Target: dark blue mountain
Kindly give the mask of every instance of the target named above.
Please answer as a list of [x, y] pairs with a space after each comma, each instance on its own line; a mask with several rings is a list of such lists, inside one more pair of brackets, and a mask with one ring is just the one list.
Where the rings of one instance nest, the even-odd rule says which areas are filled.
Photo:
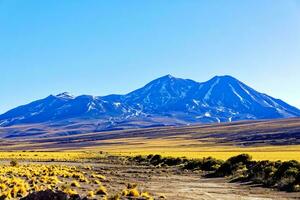
[[280, 100], [259, 92], [230, 76], [217, 76], [206, 82], [200, 83], [192, 80], [176, 78], [170, 75], [167, 75], [152, 81], [143, 87], [125, 95], [110, 95], [101, 97], [97, 96], [83, 95], [75, 97], [67, 93], [63, 93], [58, 95], [51, 95], [45, 98], [13, 109], [1, 115], [0, 116], [0, 126], [8, 126], [16, 124], [38, 123], [45, 122], [55, 122], [61, 120], [74, 119], [79, 120], [96, 119], [113, 124], [117, 122], [136, 120], [142, 121], [154, 118], [164, 119], [168, 119], [168, 124], [173, 120], [175, 124], [186, 124], [198, 122], [200, 123], [223, 122], [242, 120], [286, 118], [300, 116], [300, 110]]

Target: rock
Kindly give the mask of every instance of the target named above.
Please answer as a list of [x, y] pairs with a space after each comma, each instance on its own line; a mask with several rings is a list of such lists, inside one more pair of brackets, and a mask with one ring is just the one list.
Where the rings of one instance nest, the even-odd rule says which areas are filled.
[[[67, 195], [66, 193], [59, 191], [53, 192], [55, 191], [49, 190], [45, 190], [47, 191], [41, 191], [32, 193], [25, 197], [20, 199], [21, 200], [68, 200]], [[74, 200], [76, 199], [71, 199]], [[78, 200], [77, 198], [76, 200]], [[79, 198], [80, 200], [80, 197]]]

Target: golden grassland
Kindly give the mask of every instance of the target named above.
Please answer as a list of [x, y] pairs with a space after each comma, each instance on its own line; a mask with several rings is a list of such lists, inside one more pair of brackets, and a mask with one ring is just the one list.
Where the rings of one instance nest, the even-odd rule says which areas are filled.
[[207, 157], [211, 157], [223, 160], [227, 160], [229, 158], [233, 156], [236, 156], [243, 153], [246, 153], [252, 156], [253, 160], [266, 160], [275, 161], [279, 160], [283, 161], [294, 160], [300, 161], [300, 151], [276, 152], [278, 151], [265, 151], [267, 152], [262, 151], [258, 152], [250, 151], [237, 150], [233, 151], [173, 151], [155, 150], [149, 151], [141, 151], [121, 152], [115, 151], [110, 153], [117, 155], [124, 156], [149, 155], [150, 154], [159, 154], [163, 156], [164, 157], [185, 157], [189, 159], [193, 159]]
[[13, 159], [28, 161], [64, 161], [83, 162], [89, 160], [95, 160], [100, 159], [109, 154], [113, 155], [128, 156], [159, 154], [165, 157], [185, 157], [191, 159], [207, 157], [212, 157], [224, 160], [242, 153], [250, 154], [254, 160], [268, 160], [273, 161], [282, 160], [280, 161], [295, 160], [300, 161], [300, 145], [268, 146], [246, 147], [241, 147], [228, 144], [221, 146], [212, 142], [197, 142], [189, 140], [179, 139], [172, 140], [170, 139], [158, 140], [160, 139], [145, 140], [134, 138], [136, 139], [123, 139], [127, 144], [120, 143], [120, 139], [112, 140], [109, 141], [116, 144], [105, 145], [105, 142], [98, 146], [85, 147], [78, 150], [56, 151], [52, 151], [48, 152], [44, 151], [9, 151], [11, 152], [4, 151], [0, 152], [0, 160], [15, 160]]
[[[140, 155], [159, 154], [165, 157], [185, 157], [190, 159], [194, 159], [206, 157], [213, 157], [219, 159], [225, 160], [230, 157], [244, 153], [250, 154], [254, 160], [268, 160], [273, 161], [282, 160], [280, 161], [295, 160], [300, 161], [300, 145], [276, 146], [240, 147], [230, 145], [222, 146], [211, 143], [207, 143], [195, 144], [191, 141], [187, 141], [186, 145], [180, 145], [172, 140], [168, 141], [164, 140], [160, 141], [158, 140], [147, 143], [141, 143], [131, 141], [131, 145], [125, 145], [118, 144], [111, 146], [103, 146], [99, 147], [85, 148], [80, 151], [12, 151], [0, 152], [0, 183], [0, 197], [3, 196], [7, 199], [17, 199], [26, 195], [32, 192], [48, 189], [56, 190], [57, 189], [65, 192], [70, 195], [78, 194], [92, 198], [101, 199], [128, 197], [138, 197], [142, 199], [153, 199], [147, 192], [138, 190], [136, 185], [129, 185], [122, 190], [115, 193], [109, 193], [107, 186], [106, 177], [87, 163], [92, 163], [109, 155], [132, 156]], [[81, 163], [78, 165], [61, 165], [54, 162], [62, 162]], [[7, 161], [12, 161], [9, 165]], [[39, 163], [32, 164], [37, 161]]]
[[[19, 165], [16, 161], [13, 161], [9, 164], [0, 164], [0, 199], [18, 199], [27, 195], [32, 192], [43, 191], [48, 189], [53, 190], [59, 190], [64, 192], [69, 195], [79, 194], [94, 199], [114, 199], [118, 200], [122, 197], [137, 197], [140, 199], [149, 200], [153, 199], [146, 191], [142, 192], [137, 189], [137, 185], [133, 184], [129, 185], [119, 192], [110, 195], [107, 188], [103, 183], [107, 184], [106, 177], [100, 174], [97, 170], [93, 170], [93, 166], [86, 165], [82, 167], [78, 166], [74, 166], [51, 164], [23, 164]], [[14, 158], [20, 158], [18, 156]]]
[[67, 161], [82, 162], [86, 160], [93, 160], [103, 158], [104, 155], [99, 153], [100, 152], [83, 152], [85, 151], [77, 152], [72, 151], [66, 152], [52, 152], [54, 151], [49, 152], [43, 151], [45, 152], [31, 151], [12, 151], [8, 152], [0, 152], [0, 160], [13, 160], [34, 161], [58, 161], [62, 162]]
[[[104, 151], [114, 155], [127, 156], [145, 155], [154, 154], [159, 154], [165, 157], [185, 157], [191, 159], [207, 157], [213, 157], [219, 159], [226, 160], [230, 157], [245, 153], [250, 154], [254, 160], [266, 160], [275, 161], [279, 160], [283, 161], [294, 160], [300, 161], [300, 145], [284, 145], [282, 146], [278, 145], [274, 146], [270, 145], [266, 146], [237, 146], [228, 143], [222, 146], [211, 141], [195, 141], [182, 138], [175, 138], [153, 139], [149, 140], [140, 138], [136, 138], [132, 139], [120, 139], [110, 140], [111, 143], [116, 143], [113, 145], [105, 145], [105, 141], [100, 147], [83, 148], [86, 150], [95, 151]], [[122, 143], [126, 142], [126, 144]]]
[[[35, 161], [50, 161], [73, 162], [81, 162], [101, 159], [102, 158], [107, 155], [132, 156], [140, 155], [159, 154], [165, 157], [185, 157], [189, 159], [193, 159], [207, 157], [213, 157], [219, 159], [225, 160], [230, 157], [245, 153], [251, 155], [254, 160], [268, 160], [273, 161], [282, 160], [280, 161], [295, 160], [300, 161], [300, 145], [282, 146], [245, 147], [221, 146], [214, 146], [176, 147], [172, 146], [168, 147], [138, 146], [132, 145], [128, 146], [118, 146], [97, 148], [87, 149], [80, 151], [41, 152], [39, 151], [22, 151], [0, 152], [0, 160], [12, 160]], [[108, 152], [104, 154], [102, 151]]]
[[197, 145], [189, 147], [185, 146], [174, 146], [170, 145], [160, 146], [146, 146], [132, 145], [125, 148], [121, 146], [115, 146], [112, 148], [105, 148], [105, 152], [106, 151], [112, 154], [124, 156], [146, 155], [153, 154], [159, 154], [165, 157], [185, 157], [191, 159], [207, 157], [213, 157], [219, 159], [226, 160], [231, 157], [244, 153], [246, 153], [252, 156], [253, 160], [266, 160], [275, 161], [279, 160], [283, 161], [294, 160], [300, 161], [300, 145], [280, 146], [271, 146], [249, 147], [224, 146], [212, 145]]

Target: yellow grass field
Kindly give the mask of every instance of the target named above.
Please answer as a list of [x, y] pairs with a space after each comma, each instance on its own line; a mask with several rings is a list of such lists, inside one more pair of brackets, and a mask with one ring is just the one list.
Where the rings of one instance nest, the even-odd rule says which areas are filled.
[[32, 161], [42, 161], [40, 162], [47, 161], [70, 162], [72, 161], [79, 162], [83, 162], [86, 160], [93, 160], [101, 158], [103, 158], [104, 155], [97, 152], [73, 152], [38, 152], [32, 151], [28, 152], [24, 151], [13, 151], [11, 152], [0, 152], [0, 160], [7, 160]]
[[217, 151], [219, 152], [213, 151], [197, 151], [191, 151], [187, 152], [177, 151], [150, 151], [128, 152], [113, 152], [113, 154], [118, 155], [123, 155], [129, 156], [140, 155], [159, 154], [165, 157], [185, 157], [191, 159], [201, 158], [206, 157], [213, 157], [219, 159], [225, 160], [233, 156], [235, 156], [244, 153], [250, 154], [252, 156], [253, 160], [268, 160], [273, 161], [282, 160], [280, 161], [295, 160], [300, 161], [300, 151], [277, 152], [275, 151], [262, 151], [258, 152], [252, 151], [245, 151], [239, 150], [241, 151]]
[[261, 146], [239, 147], [229, 143], [223, 146], [213, 142], [207, 142], [195, 141], [190, 139], [182, 138], [147, 139], [137, 138], [133, 139], [122, 139], [123, 143], [125, 140], [126, 145], [119, 144], [121, 139], [111, 140], [108, 142], [115, 143], [114, 145], [106, 145], [104, 144], [100, 147], [84, 148], [87, 150], [101, 150], [115, 155], [130, 156], [140, 155], [159, 154], [166, 157], [185, 157], [191, 159], [197, 159], [205, 157], [212, 157], [224, 160], [236, 155], [244, 153], [250, 154], [254, 160], [268, 160], [273, 161], [282, 160], [280, 161], [295, 160], [300, 161], [300, 145], [271, 145]]
[[[300, 145], [293, 145], [289, 146], [276, 146], [254, 147], [241, 148], [237, 147], [221, 146], [210, 147], [178, 148], [174, 147], [168, 148], [158, 147], [154, 148], [140, 147], [135, 147], [137, 148], [126, 146], [127, 150], [122, 146], [115, 146], [112, 148], [99, 148], [87, 149], [79, 151], [58, 151], [54, 152], [26, 151], [22, 151], [0, 152], [0, 160], [8, 160], [41, 161], [49, 161], [53, 160], [58, 161], [76, 161], [78, 162], [86, 160], [94, 160], [102, 158], [106, 155], [133, 156], [140, 155], [159, 154], [165, 157], [185, 157], [189, 159], [200, 159], [204, 157], [213, 157], [219, 159], [225, 160], [233, 156], [244, 153], [250, 154], [254, 160], [269, 160], [273, 161], [282, 160], [280, 161], [295, 160], [300, 161]], [[100, 152], [104, 150], [107, 154]]]
[[[129, 198], [134, 197], [145, 200], [154, 200], [146, 191], [141, 191], [137, 189], [137, 185], [113, 191], [107, 189], [111, 187], [111, 186], [106, 177], [100, 173], [91, 166], [86, 164], [75, 163], [64, 165], [53, 162], [47, 163], [23, 163], [21, 164], [16, 161], [9, 162], [11, 163], [0, 164], [0, 195], [1, 199], [6, 199], [17, 200], [28, 195], [29, 194], [35, 192], [39, 192], [47, 190], [59, 190], [70, 196], [78, 194], [88, 197], [90, 199], [112, 199]], [[84, 154], [78, 153], [50, 153], [47, 157], [45, 153], [37, 153], [38, 156], [45, 156], [48, 158], [55, 156], [65, 156], [69, 155], [71, 159], [87, 158], [87, 156], [81, 157]], [[19, 159], [22, 157], [26, 156], [30, 159], [37, 157], [30, 152], [18, 154], [12, 154], [7, 153], [1, 153], [1, 158], [12, 158]]]
[[280, 147], [268, 147], [246, 148], [233, 148], [223, 147], [225, 148], [220, 147], [204, 149], [185, 149], [187, 150], [182, 149], [178, 150], [179, 149], [153, 149], [141, 150], [121, 151], [111, 150], [110, 153], [117, 155], [129, 156], [140, 155], [159, 154], [165, 157], [185, 157], [191, 159], [201, 158], [206, 157], [213, 157], [219, 159], [225, 160], [230, 157], [238, 155], [244, 153], [250, 154], [254, 160], [268, 160], [273, 161], [282, 160], [280, 161], [295, 160], [300, 161], [300, 146], [284, 146]]

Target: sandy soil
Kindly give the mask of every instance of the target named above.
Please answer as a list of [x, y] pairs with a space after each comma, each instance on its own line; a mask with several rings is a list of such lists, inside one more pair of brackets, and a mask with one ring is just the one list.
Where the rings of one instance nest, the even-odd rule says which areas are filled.
[[175, 200], [255, 200], [284, 199], [300, 199], [300, 193], [289, 193], [276, 191], [266, 188], [259, 187], [247, 184], [229, 183], [225, 178], [203, 178], [200, 173], [188, 172], [184, 172], [175, 168], [157, 168], [146, 166], [139, 166], [131, 164], [122, 164], [117, 161], [108, 160], [95, 164], [95, 169], [100, 171], [108, 177], [109, 181], [110, 190], [113, 191], [117, 188], [124, 188], [124, 184], [129, 183], [137, 183], [141, 189], [149, 192], [159, 199], [160, 196], [164, 196], [166, 199]]
[[[126, 188], [127, 183], [137, 183], [139, 191], [146, 191], [148, 192], [157, 199], [180, 200], [274, 200], [300, 199], [300, 192], [296, 193], [291, 193], [276, 191], [271, 189], [247, 184], [231, 183], [226, 179], [222, 178], [204, 178], [200, 172], [183, 171], [175, 167], [162, 168], [158, 168], [151, 166], [143, 166], [125, 162], [119, 158], [111, 158], [109, 159], [102, 159], [96, 163], [90, 162], [92, 163], [52, 162], [46, 162], [42, 164], [56, 164], [71, 165], [79, 167], [88, 174], [92, 172], [80, 167], [88, 165], [93, 166], [93, 171], [97, 171], [106, 176], [107, 180], [102, 183], [108, 190], [108, 194], [115, 194]], [[80, 189], [82, 194], [96, 186], [94, 185], [81, 183], [82, 187]], [[71, 181], [65, 179], [66, 183]]]

